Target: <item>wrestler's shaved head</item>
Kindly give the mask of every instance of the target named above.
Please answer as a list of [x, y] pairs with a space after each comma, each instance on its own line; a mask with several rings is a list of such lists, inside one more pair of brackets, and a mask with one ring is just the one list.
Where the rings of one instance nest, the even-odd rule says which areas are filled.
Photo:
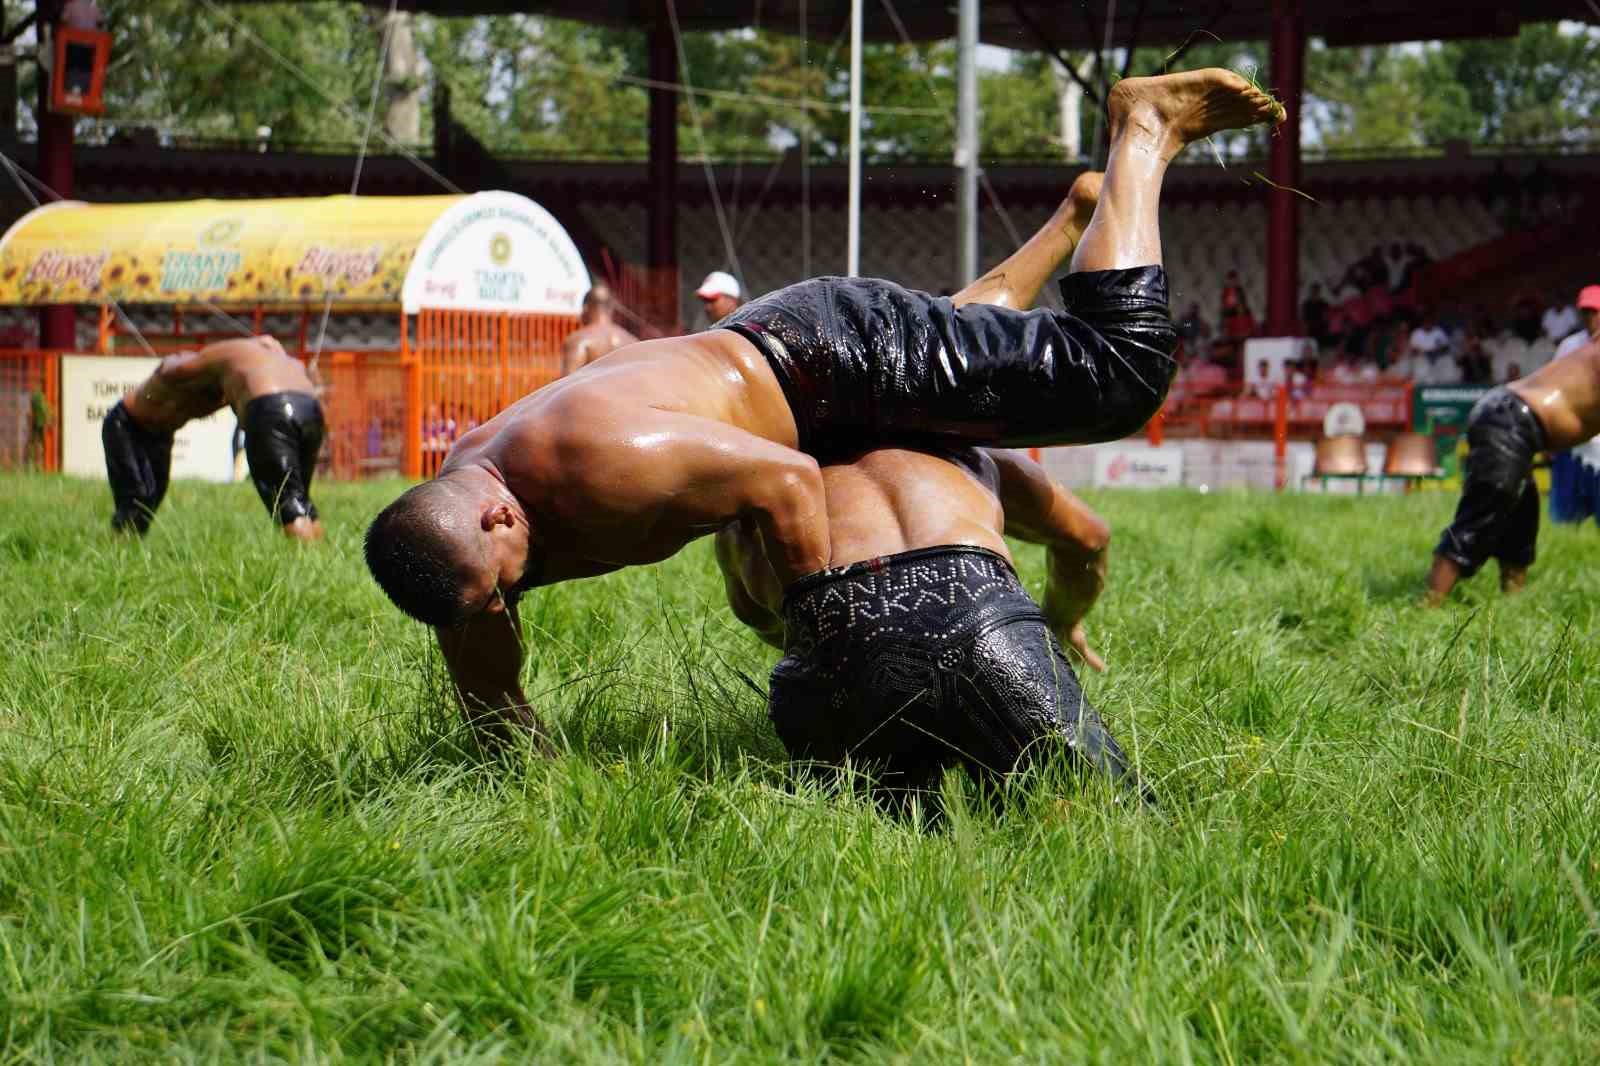
[[413, 487], [380, 512], [368, 529], [365, 541], [365, 558], [371, 573], [392, 601], [407, 615], [433, 626], [450, 626], [462, 623], [470, 612], [464, 589], [472, 573], [483, 561], [482, 535], [473, 506], [463, 491], [445, 481], [435, 480]]
[[583, 307], [585, 311], [592, 310], [611, 311], [614, 301], [614, 295], [608, 283], [601, 281], [595, 283], [583, 298]]

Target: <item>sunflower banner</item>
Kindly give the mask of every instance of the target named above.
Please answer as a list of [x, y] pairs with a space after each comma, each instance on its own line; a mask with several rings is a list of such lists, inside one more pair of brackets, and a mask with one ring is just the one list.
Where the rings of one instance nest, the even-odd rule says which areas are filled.
[[269, 305], [295, 304], [402, 305], [408, 313], [424, 307], [575, 314], [591, 281], [577, 249], [560, 223], [535, 202], [505, 191], [458, 196], [382, 197], [338, 196], [312, 199], [216, 200], [134, 204], [55, 203], [26, 214], [0, 240], [0, 304], [168, 304]]

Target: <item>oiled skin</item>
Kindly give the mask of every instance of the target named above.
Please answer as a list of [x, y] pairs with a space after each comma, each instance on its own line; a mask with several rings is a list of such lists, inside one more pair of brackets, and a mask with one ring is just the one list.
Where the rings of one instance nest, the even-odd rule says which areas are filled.
[[[481, 549], [459, 563], [467, 621], [435, 630], [469, 720], [493, 740], [539, 731], [536, 717], [520, 684], [522, 641], [514, 607], [519, 590], [666, 558], [691, 540], [735, 521], [758, 530], [780, 584], [835, 563], [820, 471], [813, 459], [799, 452], [796, 420], [766, 359], [749, 341], [727, 330], [629, 345], [535, 393], [457, 442], [440, 473], [465, 501], [450, 521], [484, 532]], [[1217, 131], [1282, 119], [1282, 109], [1236, 74], [1216, 69], [1121, 81], [1107, 100], [1112, 141], [1103, 186], [1071, 197], [1038, 237], [954, 299], [1027, 307], [1068, 252], [1075, 273], [1160, 265], [1158, 202], [1166, 165], [1188, 143]]]
[[[939, 546], [978, 546], [1011, 559], [1003, 532], [1049, 547], [1045, 613], [1060, 640], [1098, 668], [1103, 665], [1086, 644], [1081, 622], [1104, 587], [1110, 531], [1105, 522], [1075, 495], [1051, 481], [1040, 465], [1022, 453], [996, 449], [971, 449], [943, 455], [906, 449], [877, 449], [848, 462], [822, 468], [834, 568], [886, 555]], [[732, 523], [719, 532], [715, 549], [732, 610], [767, 642], [781, 648], [783, 636], [780, 612], [784, 588], [769, 562], [761, 539], [748, 523]]]
[[1600, 434], [1600, 340], [1591, 340], [1582, 347], [1548, 363], [1532, 374], [1506, 385], [1527, 403], [1545, 429], [1548, 448], [1553, 451], [1571, 448]]
[[138, 424], [154, 432], [173, 432], [191, 420], [204, 417], [227, 405], [240, 417], [251, 399], [279, 392], [315, 393], [315, 387], [304, 366], [269, 335], [216, 342], [200, 350], [166, 357], [151, 376], [124, 394], [123, 406]]

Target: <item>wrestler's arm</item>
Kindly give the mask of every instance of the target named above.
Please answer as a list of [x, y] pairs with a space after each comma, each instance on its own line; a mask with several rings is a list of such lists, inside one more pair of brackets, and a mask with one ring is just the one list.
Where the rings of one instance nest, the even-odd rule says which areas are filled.
[[746, 554], [754, 548], [752, 532], [743, 527], [743, 523], [729, 523], [715, 536], [715, 554], [723, 579], [730, 607], [736, 618], [750, 628], [766, 643], [782, 651], [784, 628], [781, 617], [755, 598], [745, 581], [746, 563], [755, 562], [765, 565], [765, 560], [749, 560]]
[[672, 412], [654, 411], [633, 416], [626, 440], [591, 454], [591, 470], [608, 471], [606, 485], [592, 484], [588, 489], [595, 506], [603, 512], [634, 515], [658, 528], [651, 531], [654, 550], [668, 554], [695, 537], [717, 531], [736, 518], [751, 521], [757, 527], [766, 556], [783, 587], [829, 564], [831, 546], [821, 471], [812, 457], [720, 421]]
[[1039, 463], [1018, 452], [987, 448], [999, 471], [998, 492], [1005, 517], [1005, 533], [1047, 546], [1047, 583], [1043, 609], [1058, 637], [1097, 670], [1104, 670], [1104, 661], [1088, 646], [1082, 620], [1096, 602], [1106, 583], [1110, 529], [1106, 522], [1073, 493], [1052, 481]]
[[506, 601], [503, 610], [484, 610], [457, 627], [435, 627], [435, 633], [466, 719], [486, 748], [505, 748], [521, 737], [532, 735], [544, 750], [543, 730], [520, 683], [523, 654], [521, 626], [515, 602]]

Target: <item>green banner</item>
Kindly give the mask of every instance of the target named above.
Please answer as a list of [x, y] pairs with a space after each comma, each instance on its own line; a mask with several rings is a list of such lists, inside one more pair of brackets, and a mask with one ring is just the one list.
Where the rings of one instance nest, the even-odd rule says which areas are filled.
[[1466, 452], [1465, 433], [1468, 415], [1478, 400], [1490, 390], [1490, 386], [1418, 386], [1413, 391], [1413, 430], [1432, 437], [1435, 443], [1436, 459], [1446, 478], [1445, 487], [1459, 486], [1460, 459]]

